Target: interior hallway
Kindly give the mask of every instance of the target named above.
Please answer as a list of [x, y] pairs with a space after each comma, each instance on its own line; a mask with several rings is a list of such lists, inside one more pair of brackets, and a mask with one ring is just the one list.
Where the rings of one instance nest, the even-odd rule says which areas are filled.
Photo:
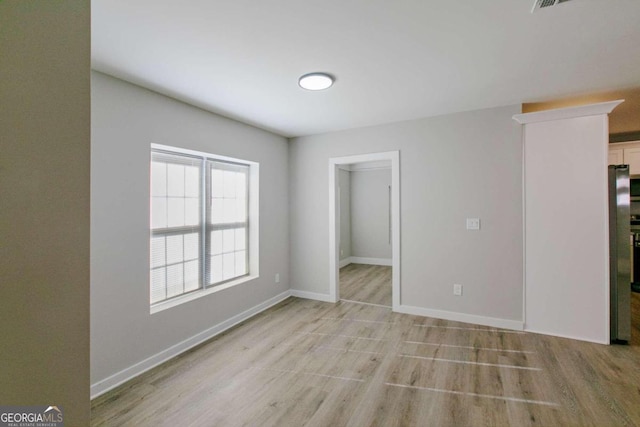
[[340, 269], [339, 280], [339, 291], [340, 299], [345, 300], [363, 302], [391, 307], [392, 305], [392, 267], [388, 266], [357, 264], [352, 263]]

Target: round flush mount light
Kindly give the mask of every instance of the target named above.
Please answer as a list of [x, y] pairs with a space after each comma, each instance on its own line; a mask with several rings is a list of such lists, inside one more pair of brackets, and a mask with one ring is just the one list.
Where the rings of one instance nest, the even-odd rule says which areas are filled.
[[298, 81], [299, 86], [305, 89], [313, 91], [317, 91], [326, 89], [332, 86], [334, 82], [334, 77], [326, 73], [314, 72], [301, 76]]

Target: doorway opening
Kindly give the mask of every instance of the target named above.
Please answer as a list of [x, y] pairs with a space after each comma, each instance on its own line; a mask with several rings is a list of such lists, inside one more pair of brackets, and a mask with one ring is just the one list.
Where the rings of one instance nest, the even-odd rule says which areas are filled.
[[332, 301], [345, 300], [389, 307], [396, 311], [400, 304], [400, 204], [399, 151], [393, 151], [333, 158], [329, 159], [330, 227], [330, 295]]

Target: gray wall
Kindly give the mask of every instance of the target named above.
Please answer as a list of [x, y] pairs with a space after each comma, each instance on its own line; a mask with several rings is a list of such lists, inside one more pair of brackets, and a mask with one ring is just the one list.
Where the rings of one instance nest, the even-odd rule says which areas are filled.
[[90, 70], [90, 2], [86, 0], [64, 1], [0, 1], [0, 321], [0, 401], [2, 405], [58, 405], [63, 408], [65, 425], [73, 426], [89, 425], [90, 412], [89, 391], [89, 286]]
[[[94, 383], [147, 358], [289, 289], [288, 211], [288, 146], [285, 138], [204, 111], [94, 71], [92, 75], [91, 268], [91, 379]], [[149, 153], [152, 142], [260, 162], [260, 278], [151, 315], [149, 308]], [[273, 277], [280, 273], [280, 283], [276, 284]]]
[[351, 181], [351, 172], [341, 169], [339, 171], [340, 203], [340, 250], [339, 259], [342, 260], [349, 258], [352, 254], [351, 247], [351, 197], [350, 193]]
[[[512, 115], [520, 112], [520, 105], [496, 108], [299, 138], [290, 141], [291, 255], [291, 282], [294, 289], [329, 294], [328, 253], [328, 160], [332, 157], [396, 150], [400, 150], [401, 192], [401, 303], [405, 305], [511, 320], [522, 320], [523, 251], [522, 246], [522, 142], [520, 126], [511, 119]], [[480, 217], [483, 228], [479, 231], [466, 231], [465, 224], [466, 217]], [[464, 284], [463, 297], [453, 297], [452, 288], [453, 283]]]
[[351, 234], [352, 256], [382, 259], [391, 261], [392, 251], [389, 236], [389, 192], [388, 188], [391, 184], [391, 169], [371, 169], [351, 172]]

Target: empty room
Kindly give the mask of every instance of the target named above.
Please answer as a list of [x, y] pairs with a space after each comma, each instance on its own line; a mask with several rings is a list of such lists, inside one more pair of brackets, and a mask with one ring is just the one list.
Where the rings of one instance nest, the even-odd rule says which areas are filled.
[[281, 426], [640, 425], [640, 72], [640, 3], [636, 0], [538, 0], [364, 2], [244, 1], [0, 0], [1, 73], [0, 237], [1, 325], [0, 425], [44, 420], [53, 426]]

